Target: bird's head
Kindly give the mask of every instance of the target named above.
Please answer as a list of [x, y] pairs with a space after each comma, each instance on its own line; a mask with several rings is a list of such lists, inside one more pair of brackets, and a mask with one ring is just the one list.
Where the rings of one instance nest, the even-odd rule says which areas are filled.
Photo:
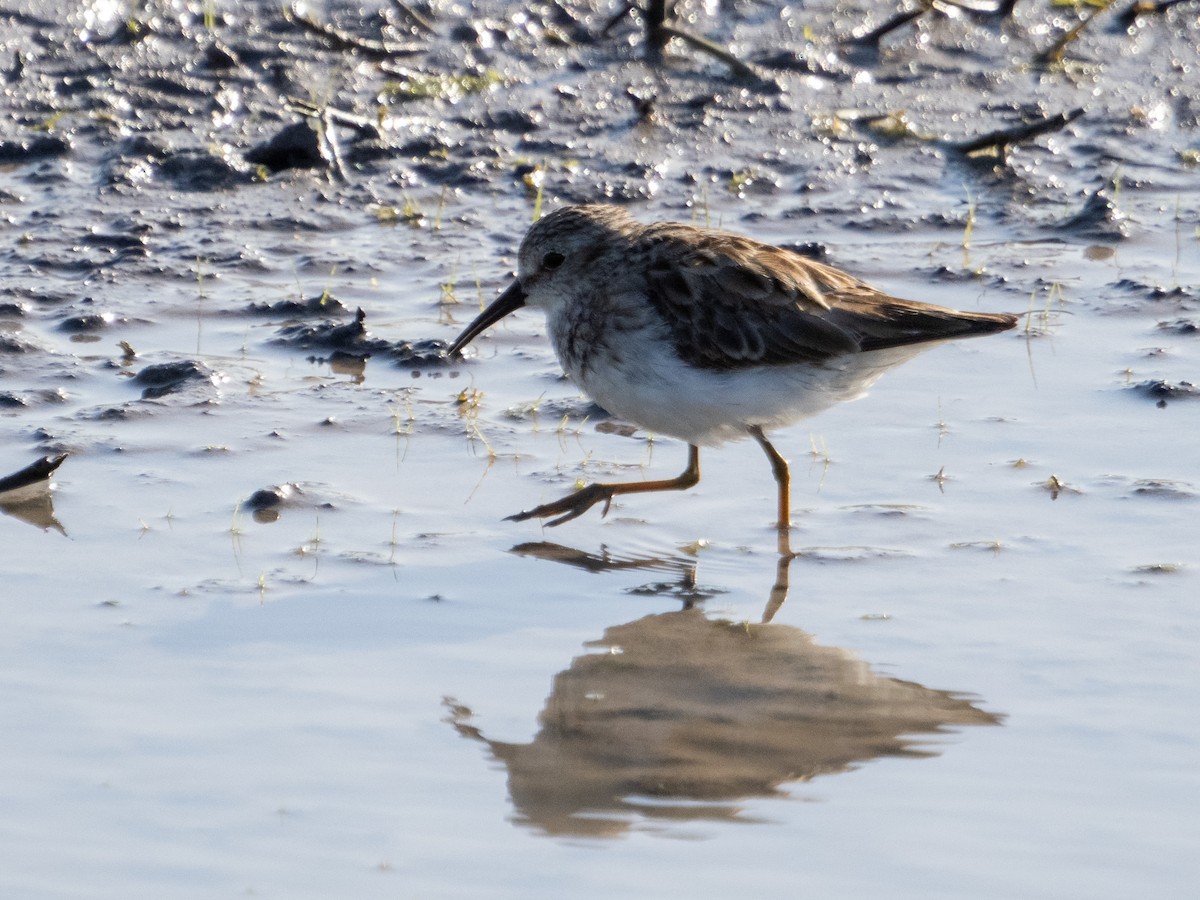
[[531, 227], [520, 245], [516, 277], [506, 290], [471, 322], [448, 348], [447, 354], [453, 356], [489, 327], [516, 310], [526, 305], [538, 307], [551, 314], [579, 293], [596, 271], [605, 271], [600, 257], [613, 256], [612, 265], [622, 265], [622, 237], [638, 224], [621, 208], [603, 205], [563, 207], [542, 218]]

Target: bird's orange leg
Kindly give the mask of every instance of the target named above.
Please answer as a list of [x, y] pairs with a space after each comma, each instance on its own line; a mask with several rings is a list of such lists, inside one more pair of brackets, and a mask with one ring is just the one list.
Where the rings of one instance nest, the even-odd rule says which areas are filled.
[[758, 443], [769, 459], [778, 488], [778, 506], [777, 527], [780, 537], [780, 553], [790, 552], [790, 544], [787, 537], [790, 529], [790, 474], [787, 460], [776, 450], [766, 437], [761, 427], [753, 424], [747, 430]]
[[653, 481], [622, 483], [593, 483], [559, 500], [507, 517], [510, 521], [522, 521], [532, 518], [560, 517], [546, 523], [550, 526], [556, 526], [576, 518], [601, 501], [605, 503], [602, 515], [606, 515], [613, 499], [616, 495], [673, 490], [686, 490], [696, 485], [700, 478], [698, 446], [689, 445], [689, 456], [687, 468], [676, 478]]

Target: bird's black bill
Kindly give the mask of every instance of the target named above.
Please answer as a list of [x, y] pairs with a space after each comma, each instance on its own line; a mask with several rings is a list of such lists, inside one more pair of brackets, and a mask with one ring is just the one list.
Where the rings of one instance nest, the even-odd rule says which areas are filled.
[[477, 336], [496, 322], [525, 305], [526, 295], [518, 281], [514, 281], [499, 297], [476, 317], [453, 342], [447, 349], [447, 356], [455, 356]]

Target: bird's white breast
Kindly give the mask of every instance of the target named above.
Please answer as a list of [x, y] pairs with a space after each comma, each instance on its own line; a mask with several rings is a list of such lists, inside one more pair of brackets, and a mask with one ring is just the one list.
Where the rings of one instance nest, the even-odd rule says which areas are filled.
[[628, 305], [616, 321], [604, 321], [598, 309], [582, 322], [557, 309], [548, 314], [549, 333], [563, 369], [588, 396], [612, 413], [658, 435], [670, 436], [698, 445], [713, 445], [746, 437], [748, 427], [755, 424], [767, 430], [811, 417], [835, 404], [859, 397], [885, 370], [921, 352], [922, 346], [846, 355], [821, 364], [762, 366], [728, 370], [702, 369], [683, 362], [675, 352], [668, 330], [650, 309], [640, 319], [635, 305]]

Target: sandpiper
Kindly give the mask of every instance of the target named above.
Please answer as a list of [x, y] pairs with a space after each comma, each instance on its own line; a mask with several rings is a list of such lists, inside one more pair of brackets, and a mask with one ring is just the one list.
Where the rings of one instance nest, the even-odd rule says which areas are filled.
[[1016, 315], [961, 311], [892, 297], [842, 271], [788, 250], [731, 233], [670, 222], [643, 224], [611, 204], [560, 207], [534, 224], [521, 242], [516, 280], [454, 339], [447, 352], [452, 357], [492, 324], [525, 305], [542, 308], [559, 362], [575, 383], [605, 409], [655, 434], [676, 437], [690, 445], [687, 467], [677, 478], [629, 483], [594, 483], [559, 500], [508, 517], [512, 520], [556, 517], [547, 524], [558, 526], [603, 501], [606, 514], [615, 495], [690, 488], [699, 482], [699, 448], [751, 436], [767, 454], [778, 486], [777, 527], [782, 537], [790, 527], [790, 481], [787, 461], [768, 440], [766, 431], [810, 416], [836, 403], [857, 397], [886, 369], [915, 355], [932, 342], [1003, 331], [1016, 325]]

